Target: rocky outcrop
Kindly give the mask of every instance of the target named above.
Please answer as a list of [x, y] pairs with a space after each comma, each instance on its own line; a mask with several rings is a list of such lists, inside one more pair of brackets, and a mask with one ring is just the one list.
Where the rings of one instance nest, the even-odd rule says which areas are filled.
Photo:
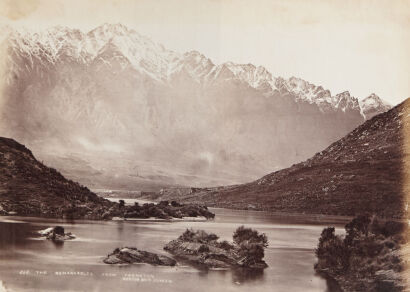
[[45, 237], [49, 240], [51, 240], [54, 242], [63, 242], [69, 240], [75, 239], [76, 237], [71, 232], [65, 233], [64, 227], [60, 226], [54, 226], [56, 227], [51, 227], [44, 230], [40, 230], [39, 233], [41, 236]]
[[262, 259], [264, 255], [263, 249], [267, 246], [267, 240], [265, 245], [256, 239], [248, 239], [238, 242], [230, 243], [226, 241], [218, 241], [218, 237], [214, 234], [209, 234], [202, 230], [195, 231], [191, 230], [187, 230], [177, 239], [171, 241], [165, 245], [164, 249], [172, 254], [177, 258], [205, 268], [236, 268], [263, 269], [268, 266]]
[[176, 261], [169, 257], [145, 251], [139, 250], [137, 248], [129, 247], [125, 247], [123, 248], [117, 248], [103, 260], [104, 263], [109, 264], [124, 264], [141, 263], [145, 263], [153, 265], [172, 266], [176, 266]]

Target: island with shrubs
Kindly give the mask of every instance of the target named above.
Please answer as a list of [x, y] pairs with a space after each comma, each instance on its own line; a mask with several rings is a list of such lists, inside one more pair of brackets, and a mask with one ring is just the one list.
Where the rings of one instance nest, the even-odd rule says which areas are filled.
[[263, 269], [267, 267], [267, 263], [263, 260], [264, 254], [264, 250], [268, 245], [268, 240], [265, 234], [261, 234], [257, 231], [240, 225], [233, 234], [233, 243], [226, 241], [218, 241], [219, 237], [215, 234], [206, 232], [202, 230], [196, 230], [188, 229], [175, 240], [171, 241], [165, 245], [164, 249], [172, 254], [177, 258], [207, 268], [225, 268], [238, 267], [254, 269]]
[[144, 263], [155, 265], [173, 266], [179, 261], [190, 264], [201, 269], [224, 268], [239, 268], [257, 270], [263, 270], [268, 266], [264, 260], [264, 251], [268, 244], [268, 240], [266, 235], [250, 228], [239, 226], [233, 234], [233, 242], [224, 241], [220, 241], [218, 236], [213, 233], [209, 233], [203, 230], [198, 230], [188, 229], [176, 239], [171, 241], [164, 246], [164, 250], [173, 255], [174, 259], [164, 256], [145, 251], [138, 250], [138, 248], [132, 247], [117, 248], [102, 261], [107, 264], [121, 264]]
[[211, 219], [215, 217], [215, 214], [208, 210], [206, 206], [194, 204], [182, 204], [175, 201], [170, 202], [166, 201], [162, 201], [156, 204], [154, 203], [145, 203], [141, 205], [137, 202], [132, 205], [125, 205], [125, 202], [123, 200], [119, 200], [119, 204], [116, 204], [110, 211], [110, 216], [125, 219], [145, 219], [150, 218], [165, 219], [169, 219], [176, 218], [180, 219], [188, 217], [201, 217], [207, 219]]

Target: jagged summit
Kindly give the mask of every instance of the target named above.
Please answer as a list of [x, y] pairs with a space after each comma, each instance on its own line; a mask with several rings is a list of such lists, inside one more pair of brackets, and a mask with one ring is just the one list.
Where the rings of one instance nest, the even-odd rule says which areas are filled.
[[[346, 134], [365, 120], [356, 98], [347, 93], [332, 95], [330, 91], [296, 77], [288, 78], [276, 77], [261, 65], [228, 63], [216, 64], [198, 51], [180, 53], [170, 50], [122, 24], [105, 24], [88, 32], [65, 27], [56, 27], [40, 31], [5, 28], [7, 33], [1, 36], [1, 44], [7, 48], [8, 56], [0, 61], [5, 62], [3, 76], [6, 81], [0, 114], [0, 135], [12, 137], [28, 145], [46, 161], [63, 168], [69, 165], [60, 158], [73, 151], [77, 159], [69, 159], [74, 165], [65, 174], [84, 183], [96, 182], [98, 187], [109, 182], [110, 187], [127, 186], [135, 188], [160, 181], [161, 185], [178, 184], [214, 185], [249, 181], [274, 169], [279, 169], [305, 159]], [[122, 181], [114, 186], [112, 172], [115, 162], [117, 177]], [[89, 178], [82, 177], [75, 174], [89, 171]], [[134, 176], [135, 168], [146, 176]], [[366, 104], [370, 113], [376, 103]], [[99, 157], [111, 157], [113, 161], [103, 160]], [[384, 108], [378, 106], [376, 113]], [[112, 158], [119, 153], [122, 157]]]
[[381, 112], [385, 112], [391, 108], [391, 105], [385, 101], [384, 101], [378, 96], [374, 93], [372, 93], [372, 94], [360, 101], [360, 105], [362, 113], [365, 117], [367, 119], [369, 119]]
[[104, 55], [113, 54], [119, 59], [123, 59], [122, 70], [126, 69], [129, 64], [136, 71], [147, 74], [156, 80], [167, 83], [173, 80], [173, 76], [180, 72], [187, 72], [195, 80], [208, 83], [220, 80], [237, 80], [268, 95], [278, 91], [282, 94], [286, 93], [298, 100], [317, 105], [322, 111], [335, 110], [360, 110], [366, 118], [390, 108], [381, 99], [374, 103], [362, 101], [344, 92], [332, 96], [330, 91], [299, 78], [293, 77], [286, 79], [279, 77], [275, 78], [265, 67], [248, 64], [237, 64], [230, 62], [216, 65], [209, 59], [199, 52], [193, 51], [181, 54], [166, 49], [161, 45], [120, 23], [114, 24], [106, 23], [84, 34], [81, 30], [60, 26], [53, 27], [43, 31], [37, 31], [29, 29], [20, 29], [16, 30], [3, 28], [8, 36], [9, 46], [16, 54], [28, 55], [54, 63], [63, 58], [70, 58], [79, 62], [89, 64], [98, 61], [108, 63], [112, 60], [105, 60]]

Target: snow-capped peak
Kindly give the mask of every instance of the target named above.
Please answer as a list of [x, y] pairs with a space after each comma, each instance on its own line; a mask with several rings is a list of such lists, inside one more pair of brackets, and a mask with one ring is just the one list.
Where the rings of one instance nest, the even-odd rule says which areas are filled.
[[367, 119], [368, 119], [381, 112], [385, 112], [393, 107], [388, 103], [380, 98], [379, 96], [374, 93], [372, 93], [367, 97], [360, 101], [360, 106], [362, 115]]
[[344, 112], [345, 112], [349, 109], [354, 109], [359, 110], [359, 104], [358, 99], [352, 96], [351, 96], [349, 91], [344, 91], [344, 92], [337, 94], [333, 99], [333, 103], [334, 107], [340, 109]]
[[[160, 82], [168, 84], [181, 72], [187, 73], [190, 77], [200, 83], [209, 84], [231, 80], [243, 83], [261, 92], [264, 96], [269, 97], [278, 91], [282, 94], [293, 97], [297, 102], [306, 102], [317, 105], [321, 111], [336, 110], [346, 111], [351, 110], [360, 110], [364, 117], [368, 116], [365, 112], [378, 112], [390, 108], [374, 93], [360, 102], [347, 91], [333, 96], [329, 90], [323, 88], [296, 77], [285, 79], [280, 77], [274, 78], [270, 72], [264, 67], [251, 64], [238, 64], [231, 62], [216, 65], [208, 58], [196, 50], [181, 54], [174, 52], [157, 43], [122, 24], [110, 24], [106, 23], [86, 33], [79, 30], [60, 26], [41, 31], [23, 29], [15, 30], [5, 27], [1, 31], [8, 35], [8, 44], [16, 56], [29, 57], [29, 64], [33, 65], [35, 59], [41, 64], [64, 62], [68, 60], [87, 65], [96, 64], [108, 65], [113, 68], [131, 69], [147, 75]], [[112, 61], [120, 64], [112, 67]]]

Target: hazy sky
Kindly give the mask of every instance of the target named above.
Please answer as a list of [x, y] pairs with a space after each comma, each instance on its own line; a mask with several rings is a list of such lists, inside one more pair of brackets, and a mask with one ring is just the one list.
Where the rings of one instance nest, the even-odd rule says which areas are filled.
[[42, 28], [59, 24], [89, 30], [103, 23], [122, 23], [134, 29], [173, 50], [183, 52], [194, 49], [200, 51], [216, 63], [231, 61], [265, 66], [273, 75], [286, 77], [297, 76], [329, 89], [335, 94], [348, 89], [356, 97], [363, 98], [374, 92], [384, 99], [395, 104], [410, 96], [410, 0], [277, 0], [156, 0], [0, 0], [0, 23], [9, 23]]

